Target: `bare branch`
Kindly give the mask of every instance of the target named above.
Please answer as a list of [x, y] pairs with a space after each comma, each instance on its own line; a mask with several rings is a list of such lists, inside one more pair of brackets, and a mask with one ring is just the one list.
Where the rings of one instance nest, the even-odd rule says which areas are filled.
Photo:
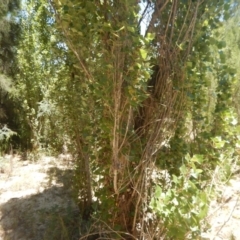
[[164, 0], [157, 0], [156, 4], [155, 5], [155, 9], [148, 27], [146, 31], [145, 36], [150, 32], [152, 32], [153, 31], [154, 25], [156, 22], [156, 21], [160, 14], [164, 9], [167, 5], [170, 0], [167, 0], [163, 3], [162, 1]]

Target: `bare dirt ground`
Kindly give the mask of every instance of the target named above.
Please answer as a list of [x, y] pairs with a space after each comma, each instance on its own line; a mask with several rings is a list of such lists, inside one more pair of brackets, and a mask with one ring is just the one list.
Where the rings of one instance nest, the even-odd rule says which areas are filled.
[[218, 195], [215, 199], [211, 201], [209, 209], [208, 217], [206, 218], [206, 222], [208, 222], [209, 228], [207, 232], [203, 234], [203, 240], [240, 240], [240, 177], [239, 170], [235, 170], [235, 174], [233, 174], [230, 180], [226, 183], [218, 184], [217, 189]]
[[[69, 234], [73, 240], [74, 232], [69, 233], [69, 228], [76, 232], [75, 223], [78, 212], [77, 207], [72, 200], [71, 195], [71, 186], [70, 177], [72, 170], [66, 162], [64, 158], [43, 157], [36, 162], [22, 159], [18, 156], [14, 156], [6, 155], [0, 159], [0, 240], [50, 240], [70, 239]], [[75, 234], [75, 239], [79, 239], [78, 230]]]
[[[73, 169], [67, 158], [61, 157], [56, 158], [44, 156], [37, 161], [32, 161], [16, 156], [7, 155], [0, 158], [0, 240], [66, 240], [71, 239], [75, 240], [79, 239], [79, 229], [75, 226], [80, 226], [79, 219], [79, 212], [77, 207], [72, 200], [72, 194], [70, 178], [73, 173]], [[240, 173], [234, 175], [228, 183], [218, 187], [219, 197], [211, 202], [208, 216], [205, 222], [208, 222], [209, 229], [202, 235], [202, 240], [240, 240]]]

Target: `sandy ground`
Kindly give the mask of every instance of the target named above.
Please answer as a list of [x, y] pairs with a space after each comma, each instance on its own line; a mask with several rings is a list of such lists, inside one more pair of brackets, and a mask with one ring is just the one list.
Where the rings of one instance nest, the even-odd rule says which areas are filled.
[[[72, 200], [71, 179], [73, 172], [71, 165], [68, 161], [68, 158], [60, 157], [56, 158], [52, 157], [42, 157], [36, 162], [23, 159], [18, 156], [13, 156], [7, 155], [0, 158], [0, 240], [75, 240], [79, 239], [79, 212], [77, 207]], [[240, 240], [240, 174], [235, 174], [229, 182], [219, 187], [219, 197], [211, 202], [208, 218], [205, 223], [208, 222], [209, 228], [202, 236], [202, 240]]]

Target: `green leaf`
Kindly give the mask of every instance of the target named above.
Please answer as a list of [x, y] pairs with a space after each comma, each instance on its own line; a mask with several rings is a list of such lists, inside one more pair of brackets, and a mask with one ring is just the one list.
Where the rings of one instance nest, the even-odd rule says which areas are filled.
[[152, 41], [155, 37], [155, 33], [148, 33], [146, 37], [147, 42], [148, 41]]
[[226, 47], [226, 42], [224, 41], [220, 41], [220, 43], [219, 41], [217, 45], [219, 49], [221, 49]]
[[147, 56], [147, 50], [145, 49], [140, 49], [140, 54], [143, 60], [146, 60]]
[[208, 20], [207, 19], [203, 22], [203, 26], [208, 26]]
[[155, 198], [160, 198], [161, 197], [162, 191], [161, 187], [159, 186], [160, 185], [156, 186], [155, 194]]
[[195, 154], [192, 158], [191, 160], [194, 162], [196, 162], [200, 164], [203, 162], [203, 155], [197, 154]]
[[135, 31], [134, 27], [128, 26], [127, 25], [127, 30], [131, 32], [135, 32]]
[[219, 53], [220, 57], [221, 63], [225, 63], [226, 61], [226, 55], [222, 52]]

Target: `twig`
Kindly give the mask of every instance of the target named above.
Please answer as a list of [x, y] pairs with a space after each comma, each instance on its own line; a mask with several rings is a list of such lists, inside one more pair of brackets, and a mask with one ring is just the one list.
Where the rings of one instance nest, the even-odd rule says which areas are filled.
[[236, 202], [229, 216], [226, 221], [225, 221], [221, 227], [215, 235], [216, 238], [219, 233], [230, 219], [232, 216], [233, 212], [235, 209], [238, 203], [239, 197], [238, 197]]

